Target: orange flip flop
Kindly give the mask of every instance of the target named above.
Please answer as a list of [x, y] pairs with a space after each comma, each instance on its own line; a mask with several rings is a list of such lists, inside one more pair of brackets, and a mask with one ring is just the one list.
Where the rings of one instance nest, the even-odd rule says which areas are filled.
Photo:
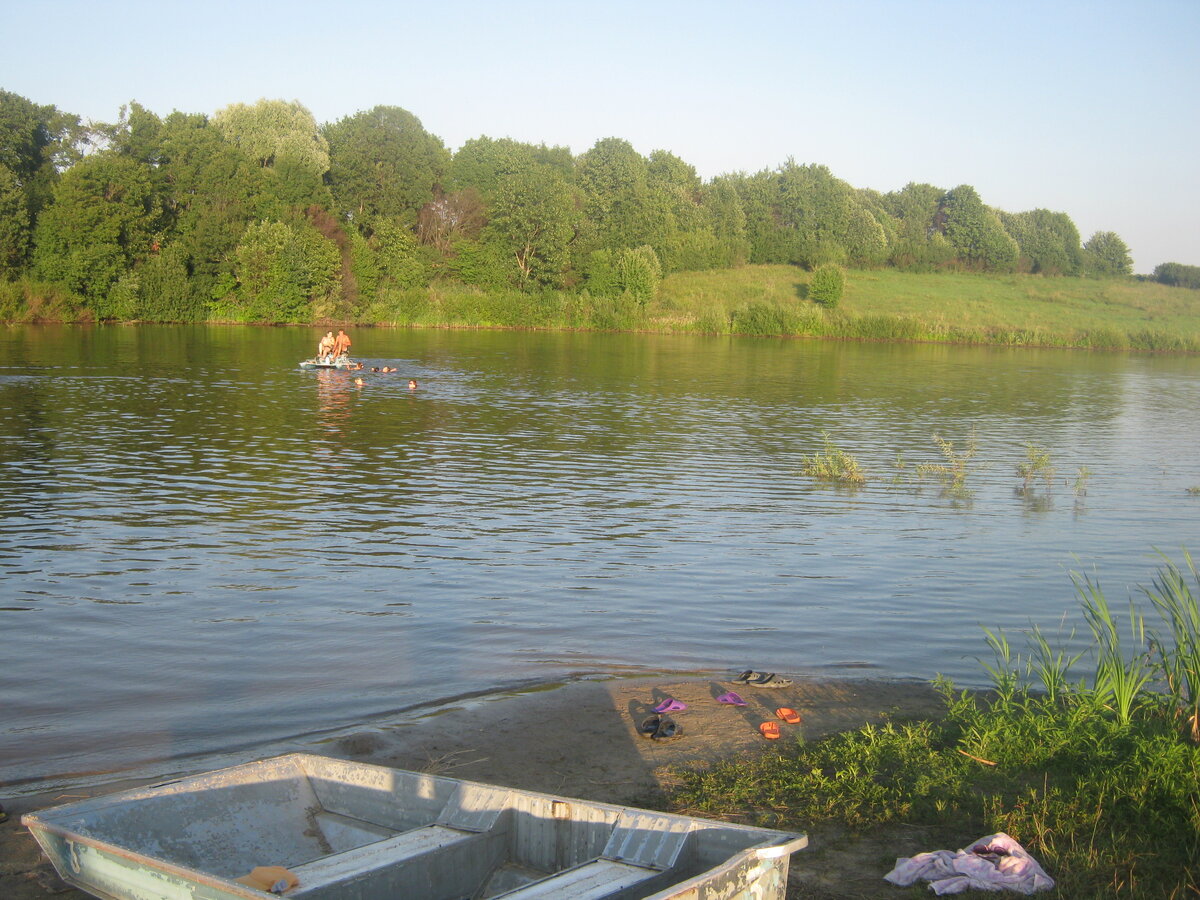
[[780, 738], [781, 734], [780, 728], [778, 723], [774, 721], [765, 721], [758, 726], [762, 734], [767, 740], [774, 740]]
[[801, 720], [801, 716], [794, 709], [788, 708], [777, 708], [776, 715], [785, 722], [789, 724], [798, 724]]

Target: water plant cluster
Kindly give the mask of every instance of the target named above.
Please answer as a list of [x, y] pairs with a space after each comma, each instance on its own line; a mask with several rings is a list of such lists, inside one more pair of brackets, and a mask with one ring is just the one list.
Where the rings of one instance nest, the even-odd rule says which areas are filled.
[[821, 451], [809, 457], [802, 457], [802, 470], [806, 475], [819, 479], [856, 485], [865, 483], [866, 477], [857, 458], [836, 446], [828, 432], [822, 432], [823, 446]]
[[[969, 498], [968, 477], [972, 460], [978, 452], [978, 439], [973, 427], [961, 447], [938, 433], [931, 436], [942, 457], [942, 462], [919, 463], [914, 467], [917, 478], [935, 478], [945, 486], [947, 495], [956, 499]], [[837, 446], [829, 433], [822, 431], [822, 451], [811, 456], [802, 457], [802, 470], [805, 475], [824, 481], [854, 485], [866, 484], [868, 473], [855, 455]], [[1025, 442], [1026, 458], [1017, 464], [1016, 471], [1022, 482], [1016, 492], [1035, 502], [1045, 501], [1053, 489], [1056, 470], [1049, 450], [1034, 442]], [[1091, 472], [1087, 466], [1080, 466], [1073, 481], [1073, 488], [1077, 501], [1086, 495]], [[896, 459], [897, 472], [902, 472], [908, 467], [899, 453]], [[1045, 486], [1045, 495], [1039, 496], [1034, 492], [1039, 479]], [[892, 481], [900, 481], [902, 476], [898, 475]]]
[[[1182, 566], [1164, 560], [1151, 586], [1142, 591], [1158, 618], [1149, 625], [1131, 600], [1128, 618], [1115, 616], [1096, 582], [1075, 578], [1092, 644], [1074, 655], [1053, 646], [1038, 627], [1031, 630], [1025, 652], [1015, 652], [1002, 632], [985, 631], [994, 660], [982, 663], [993, 685], [989, 692], [961, 691], [944, 678], [934, 680], [947, 705], [940, 721], [889, 722], [715, 766], [678, 772], [682, 783], [671, 799], [677, 807], [774, 826], [802, 828], [828, 822], [864, 834], [898, 826], [926, 831], [931, 848], [959, 846], [987, 832], [1006, 831], [1034, 853], [1059, 884], [1058, 896], [1184, 898], [1200, 892], [1200, 634], [1200, 575], [1188, 554]], [[880, 859], [881, 877], [892, 860]]]

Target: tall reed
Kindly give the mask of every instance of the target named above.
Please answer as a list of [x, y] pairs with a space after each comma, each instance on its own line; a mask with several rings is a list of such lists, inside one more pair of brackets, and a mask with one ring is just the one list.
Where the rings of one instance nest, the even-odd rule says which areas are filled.
[[[1154, 675], [1147, 651], [1135, 651], [1127, 660], [1122, 647], [1119, 629], [1099, 585], [1086, 576], [1073, 575], [1082, 600], [1084, 616], [1095, 640], [1096, 668], [1092, 691], [1097, 703], [1106, 704], [1110, 701], [1120, 724], [1128, 724], [1135, 708], [1140, 701], [1142, 692]], [[1141, 646], [1146, 646], [1146, 634], [1144, 620], [1130, 600], [1130, 636]]]
[[1159, 570], [1152, 587], [1144, 590], [1169, 627], [1172, 639], [1170, 645], [1156, 634], [1152, 635], [1151, 644], [1157, 655], [1167, 690], [1175, 712], [1181, 715], [1193, 743], [1200, 743], [1200, 591], [1193, 593], [1187, 574], [1200, 588], [1200, 575], [1189, 553], [1184, 552], [1185, 570], [1169, 561]]

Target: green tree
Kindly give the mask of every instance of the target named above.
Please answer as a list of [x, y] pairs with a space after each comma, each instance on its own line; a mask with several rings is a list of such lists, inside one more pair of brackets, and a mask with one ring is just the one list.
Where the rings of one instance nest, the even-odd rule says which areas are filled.
[[595, 249], [622, 249], [646, 244], [654, 235], [656, 223], [650, 208], [647, 162], [628, 142], [617, 138], [607, 138], [599, 141], [578, 159], [575, 183], [581, 192], [583, 201], [583, 216], [591, 226], [585, 233], [591, 246], [586, 244], [580, 247], [581, 252], [588, 253]]
[[384, 286], [391, 285], [404, 289], [426, 284], [427, 276], [419, 254], [417, 242], [411, 231], [395, 218], [379, 217], [371, 222], [368, 245], [375, 255], [375, 263]]
[[314, 307], [330, 307], [336, 302], [340, 281], [341, 255], [337, 246], [306, 224], [264, 221], [250, 224], [235, 250], [236, 289], [224, 297], [217, 307], [218, 314], [230, 316], [240, 321], [302, 322], [314, 319]]
[[490, 220], [484, 232], [486, 239], [496, 244], [515, 263], [520, 283], [553, 286], [560, 286], [569, 260], [567, 248], [574, 234], [575, 210], [571, 188], [544, 166], [534, 166], [508, 179], [499, 189], [492, 205]]
[[938, 225], [953, 247], [959, 260], [968, 267], [996, 271], [1011, 271], [1015, 268], [1019, 254], [1018, 244], [1005, 230], [996, 213], [984, 205], [975, 189], [968, 185], [961, 185], [945, 193], [939, 208]]
[[420, 209], [432, 199], [448, 168], [451, 156], [440, 140], [426, 131], [417, 117], [405, 110], [395, 106], [377, 106], [326, 126], [323, 130], [329, 149], [329, 179], [335, 207], [340, 214], [360, 222], [377, 215], [395, 216], [414, 223]]
[[146, 168], [127, 158], [107, 152], [85, 158], [66, 172], [54, 190], [53, 203], [41, 214], [35, 233], [34, 263], [40, 275], [84, 297], [97, 317], [106, 318], [113, 314], [105, 305], [108, 294], [121, 276], [152, 251], [153, 235], [159, 222], [160, 212]]
[[750, 245], [747, 235], [747, 217], [735, 181], [736, 176], [721, 176], [702, 187], [702, 197], [704, 205], [709, 214], [716, 243], [712, 265], [716, 267], [738, 267], [746, 264], [750, 257]]
[[217, 111], [210, 122], [222, 136], [261, 168], [265, 177], [260, 187], [259, 215], [269, 217], [284, 217], [291, 209], [316, 204], [329, 205], [328, 190], [323, 181], [330, 165], [329, 147], [310, 112], [301, 103], [262, 99], [253, 105], [233, 104]]
[[215, 296], [222, 295], [233, 282], [233, 252], [249, 222], [261, 217], [264, 174], [259, 164], [221, 136], [204, 115], [174, 112], [163, 121], [160, 131], [160, 185], [166, 219], [164, 243], [180, 245], [192, 292], [192, 306], [199, 314]]
[[29, 227], [34, 227], [41, 211], [51, 200], [52, 192], [61, 172], [80, 159], [91, 135], [76, 116], [61, 112], [54, 107], [38, 105], [12, 92], [0, 90], [0, 164], [10, 171], [23, 191]]
[[1200, 266], [1185, 265], [1180, 263], [1168, 262], [1156, 266], [1153, 275], [1154, 280], [1165, 285], [1194, 289], [1200, 289]]
[[0, 164], [0, 280], [16, 278], [26, 267], [30, 238], [29, 215], [26, 197], [15, 176], [7, 166]]
[[1083, 246], [1085, 257], [1084, 266], [1089, 274], [1100, 276], [1123, 276], [1132, 274], [1133, 262], [1128, 246], [1116, 233], [1110, 231], [1098, 232], [1093, 234]]
[[466, 141], [453, 156], [446, 187], [448, 191], [459, 192], [474, 189], [485, 202], [489, 203], [497, 194], [506, 179], [535, 166], [542, 167], [552, 173], [554, 177], [569, 184], [574, 179], [574, 160], [568, 148], [524, 143], [507, 138], [498, 139], [482, 136]]
[[1055, 276], [1062, 275], [1079, 275], [1082, 262], [1082, 252], [1078, 230], [1068, 215], [1043, 209], [1013, 214], [1001, 214], [1000, 218], [1006, 230], [1016, 241], [1020, 250], [1019, 268], [1030, 273]]
[[927, 184], [909, 182], [900, 191], [887, 193], [883, 198], [884, 207], [895, 223], [895, 235], [890, 246], [889, 262], [898, 268], [911, 271], [930, 271], [954, 261], [954, 250], [937, 226], [942, 199], [946, 193], [943, 189]]

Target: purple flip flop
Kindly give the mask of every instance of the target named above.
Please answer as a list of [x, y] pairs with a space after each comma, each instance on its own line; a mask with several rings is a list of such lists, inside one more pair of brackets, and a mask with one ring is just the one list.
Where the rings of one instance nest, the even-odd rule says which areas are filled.
[[736, 706], [746, 706], [747, 702], [735, 692], [731, 691], [716, 698], [718, 702], [735, 705]]
[[687, 705], [681, 701], [668, 697], [652, 708], [657, 713], [663, 713], [678, 712], [686, 709]]

